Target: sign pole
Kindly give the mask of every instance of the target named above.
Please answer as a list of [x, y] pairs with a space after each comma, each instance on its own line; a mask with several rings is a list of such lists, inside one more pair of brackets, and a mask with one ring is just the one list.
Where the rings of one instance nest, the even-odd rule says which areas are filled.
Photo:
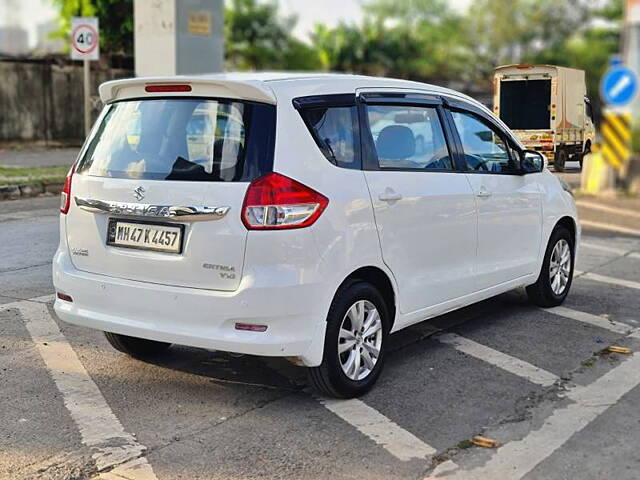
[[82, 60], [83, 64], [83, 88], [84, 120], [84, 133], [87, 137], [92, 126], [91, 111], [91, 99], [90, 60], [99, 60], [99, 31], [98, 18], [94, 17], [72, 17], [71, 44], [71, 60]]
[[91, 128], [91, 114], [90, 91], [90, 60], [84, 58], [83, 63], [83, 76], [84, 108], [84, 128], [85, 136], [88, 136]]

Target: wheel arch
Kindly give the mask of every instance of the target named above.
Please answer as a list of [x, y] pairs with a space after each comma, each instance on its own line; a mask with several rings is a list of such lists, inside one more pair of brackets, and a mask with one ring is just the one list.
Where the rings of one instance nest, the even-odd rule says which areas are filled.
[[338, 290], [352, 283], [359, 281], [365, 281], [372, 284], [379, 290], [385, 301], [391, 317], [391, 329], [395, 322], [397, 307], [396, 293], [390, 276], [385, 271], [378, 267], [374, 266], [366, 266], [359, 268], [348, 275], [339, 286]]
[[574, 217], [569, 216], [564, 216], [559, 219], [556, 223], [552, 232], [556, 228], [561, 225], [568, 229], [572, 236], [574, 243], [574, 249], [577, 242], [577, 228]]

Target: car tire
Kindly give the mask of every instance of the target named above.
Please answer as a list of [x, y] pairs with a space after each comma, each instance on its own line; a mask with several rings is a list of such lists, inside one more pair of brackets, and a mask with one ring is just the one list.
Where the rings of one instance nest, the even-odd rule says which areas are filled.
[[[535, 284], [527, 286], [526, 290], [529, 300], [536, 305], [545, 308], [557, 306], [563, 303], [571, 287], [574, 268], [574, 238], [566, 227], [559, 225], [553, 230], [548, 244], [539, 276]], [[566, 251], [569, 256], [565, 263], [564, 256]]]
[[568, 159], [568, 155], [567, 151], [563, 148], [559, 148], [556, 153], [554, 160], [554, 170], [558, 172], [564, 172], [566, 163]]
[[[366, 393], [376, 382], [383, 368], [391, 321], [387, 304], [378, 290], [368, 282], [358, 281], [340, 287], [332, 302], [327, 319], [323, 358], [321, 366], [308, 368], [309, 381], [317, 391], [324, 395], [339, 398], [353, 398]], [[369, 335], [363, 330], [367, 323], [371, 321]]]
[[112, 347], [121, 352], [136, 358], [142, 359], [154, 357], [166, 351], [172, 344], [168, 343], [145, 339], [138, 338], [109, 332], [104, 332], [106, 338]]

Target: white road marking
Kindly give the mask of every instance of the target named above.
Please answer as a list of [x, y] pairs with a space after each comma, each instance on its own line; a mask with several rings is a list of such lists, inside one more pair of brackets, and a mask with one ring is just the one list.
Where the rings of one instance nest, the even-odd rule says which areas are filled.
[[597, 222], [593, 221], [585, 220], [580, 220], [581, 227], [588, 227], [603, 230], [615, 232], [623, 234], [631, 235], [640, 237], [640, 230], [616, 225], [608, 223]]
[[555, 383], [559, 377], [552, 373], [531, 364], [527, 362], [455, 334], [451, 333], [445, 333], [432, 338], [451, 346], [457, 350], [486, 362], [511, 373], [543, 386], [549, 386]]
[[620, 279], [591, 272], [587, 272], [575, 271], [574, 274], [579, 277], [588, 279], [600, 282], [605, 283], [636, 289], [640, 289], [640, 282], [631, 281], [631, 280]]
[[552, 313], [563, 317], [572, 319], [584, 323], [625, 335], [627, 335], [636, 330], [635, 327], [624, 323], [611, 321], [607, 318], [580, 311], [559, 306], [554, 308], [543, 309], [543, 311]]
[[157, 480], [152, 468], [143, 456], [146, 447], [142, 445], [130, 434], [126, 432], [86, 370], [50, 315], [47, 306], [39, 301], [52, 298], [48, 296], [29, 301], [14, 302], [0, 306], [0, 310], [11, 308], [19, 308], [25, 325], [58, 389], [61, 393], [66, 407], [79, 430], [83, 443], [92, 449], [98, 472], [104, 472], [98, 477], [107, 480], [115, 479], [142, 480]]
[[454, 470], [455, 464], [451, 462], [446, 462], [436, 468], [428, 479], [465, 480], [486, 479], [517, 480], [521, 479], [552, 454], [574, 435], [582, 430], [611, 406], [616, 404], [621, 397], [640, 384], [640, 355], [635, 354], [589, 385], [576, 387], [568, 391], [565, 396], [575, 403], [554, 411], [546, 420], [540, 429], [531, 432], [521, 440], [509, 442], [498, 448], [491, 458], [482, 466], [468, 470], [458, 469]]
[[626, 216], [637, 218], [640, 218], [640, 212], [635, 211], [621, 208], [617, 207], [613, 207], [584, 200], [579, 200], [575, 202], [577, 206], [609, 213]]
[[580, 244], [580, 247], [590, 249], [611, 253], [621, 256], [625, 256], [629, 258], [640, 259], [640, 253], [631, 250], [627, 250], [619, 248], [587, 242], [582, 241]]
[[328, 399], [318, 399], [326, 408], [388, 451], [392, 455], [402, 461], [407, 461], [413, 459], [425, 459], [435, 454], [437, 449], [427, 444], [386, 417], [376, 410], [357, 399], [342, 400]]

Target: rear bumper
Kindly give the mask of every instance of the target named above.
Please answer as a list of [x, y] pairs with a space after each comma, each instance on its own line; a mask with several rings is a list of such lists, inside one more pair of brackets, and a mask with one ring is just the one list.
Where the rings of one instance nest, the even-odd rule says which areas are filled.
[[[56, 290], [71, 296], [73, 303], [56, 299], [54, 308], [58, 316], [65, 322], [120, 334], [172, 343], [231, 352], [265, 356], [296, 357], [306, 366], [318, 366], [322, 360], [326, 319], [324, 295], [317, 295], [325, 286], [317, 284], [278, 285], [273, 287], [254, 286], [251, 277], [244, 277], [237, 291], [227, 292], [169, 286], [121, 279], [79, 271], [72, 264], [66, 249], [62, 248], [55, 255], [53, 263], [53, 279]], [[235, 330], [235, 322], [268, 325], [264, 333]]]

